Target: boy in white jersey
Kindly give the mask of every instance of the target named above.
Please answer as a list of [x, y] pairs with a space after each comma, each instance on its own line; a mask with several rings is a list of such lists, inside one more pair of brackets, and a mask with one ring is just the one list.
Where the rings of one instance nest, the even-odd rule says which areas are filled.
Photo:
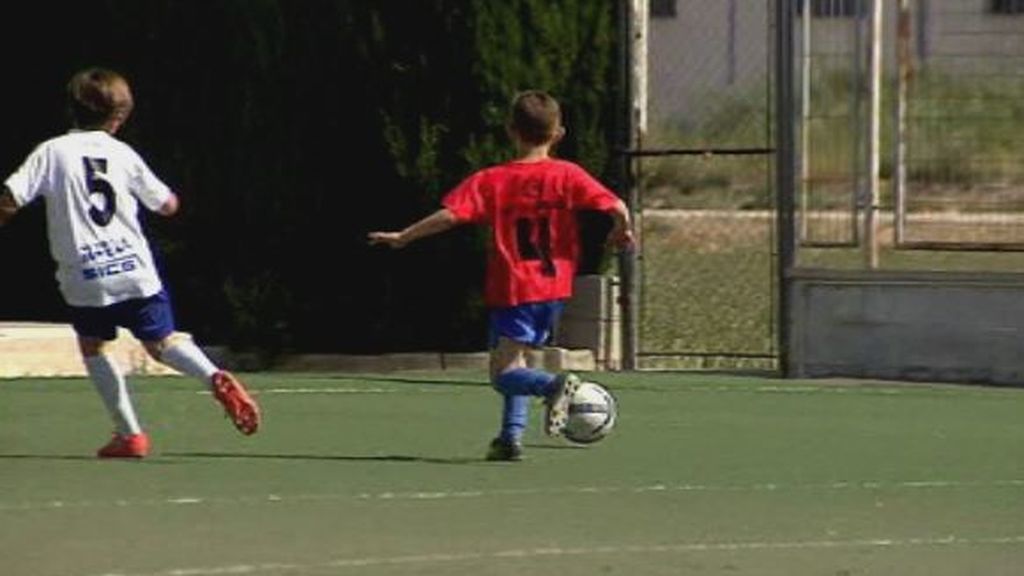
[[134, 108], [130, 86], [121, 74], [101, 68], [90, 68], [73, 75], [67, 87], [73, 129], [37, 145], [19, 169], [9, 176], [0, 197], [0, 226], [6, 223], [20, 208], [40, 197], [45, 199], [48, 236], [60, 291], [67, 304], [87, 371], [114, 422], [113, 438], [97, 451], [100, 458], [145, 457], [149, 450], [149, 438], [140, 427], [123, 373], [105, 350], [121, 325], [131, 331], [154, 359], [205, 383], [240, 433], [254, 434], [260, 425], [260, 409], [235, 376], [217, 367], [185, 334], [176, 332], [172, 307], [138, 218], [139, 202], [147, 209], [168, 217], [178, 212], [179, 198], [151, 170], [130, 146], [114, 137]]

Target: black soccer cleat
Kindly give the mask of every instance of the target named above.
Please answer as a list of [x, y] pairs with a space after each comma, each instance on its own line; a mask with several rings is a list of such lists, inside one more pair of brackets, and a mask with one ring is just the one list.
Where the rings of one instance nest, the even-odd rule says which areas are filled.
[[500, 438], [496, 438], [491, 441], [486, 457], [487, 461], [520, 461], [522, 458], [522, 447], [521, 443], [514, 441], [508, 441]]

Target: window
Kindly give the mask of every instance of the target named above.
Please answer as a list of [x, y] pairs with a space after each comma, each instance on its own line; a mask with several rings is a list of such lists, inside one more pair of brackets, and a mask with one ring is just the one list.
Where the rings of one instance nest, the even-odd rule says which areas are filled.
[[[862, 16], [866, 14], [866, 4], [872, 0], [809, 0], [812, 17], [834, 18], [847, 17]], [[804, 7], [804, 0], [794, 0], [797, 4], [797, 14], [802, 16]]]
[[650, 0], [649, 8], [651, 17], [662, 18], [674, 18], [677, 14], [677, 0]]
[[990, 0], [990, 12], [997, 14], [1024, 14], [1024, 0]]

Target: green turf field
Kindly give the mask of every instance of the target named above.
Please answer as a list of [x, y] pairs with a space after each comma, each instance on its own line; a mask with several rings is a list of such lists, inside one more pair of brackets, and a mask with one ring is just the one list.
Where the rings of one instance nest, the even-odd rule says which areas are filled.
[[479, 374], [411, 373], [393, 376], [243, 374], [264, 408], [264, 428], [254, 438], [239, 435], [194, 380], [174, 377], [135, 379], [139, 412], [151, 435], [154, 454], [142, 462], [98, 461], [91, 454], [107, 439], [108, 425], [99, 400], [86, 379], [0, 380], [0, 574], [6, 576], [407, 575], [824, 575], [1020, 575], [1024, 569], [1024, 389], [833, 381], [802, 381], [695, 373], [601, 374], [620, 402], [620, 422], [608, 440], [586, 448], [568, 446], [539, 434], [540, 408], [534, 410], [523, 463], [486, 463], [481, 457], [498, 424], [498, 398]]

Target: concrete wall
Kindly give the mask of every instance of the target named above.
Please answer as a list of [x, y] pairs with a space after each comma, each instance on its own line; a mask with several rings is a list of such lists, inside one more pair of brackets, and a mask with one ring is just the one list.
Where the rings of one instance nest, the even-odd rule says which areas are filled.
[[[487, 372], [488, 364], [488, 351], [459, 353], [431, 352], [373, 355], [297, 354], [277, 359], [273, 365], [254, 354], [232, 352], [222, 346], [203, 346], [204, 350], [217, 366], [241, 372], [323, 372], [384, 373], [406, 371], [435, 371], [442, 370]], [[0, 322], [0, 380], [33, 377], [85, 377], [87, 373], [79, 353], [75, 334], [69, 325], [60, 323]], [[117, 340], [110, 347], [109, 352], [127, 376], [145, 375], [180, 376], [179, 372], [153, 360], [131, 333], [120, 328]], [[585, 348], [573, 349], [547, 347], [529, 352], [527, 359], [530, 366], [554, 372], [569, 371], [593, 371], [598, 369], [594, 351]]]
[[837, 376], [922, 381], [1024, 385], [1024, 275], [909, 272], [881, 272], [873, 273], [822, 271], [795, 271], [791, 288], [792, 306], [790, 373], [797, 377]]
[[576, 278], [574, 284], [574, 294], [567, 304], [559, 324], [556, 336], [557, 345], [572, 349], [586, 350], [592, 353], [596, 370], [620, 370], [622, 363], [621, 336], [621, 320], [618, 302], [619, 294], [619, 278], [600, 275], [585, 275]]
[[[86, 372], [78, 347], [75, 334], [70, 325], [61, 323], [8, 322], [0, 324], [0, 378], [85, 376]], [[147, 354], [139, 341], [128, 331], [119, 328], [117, 341], [111, 344], [107, 352], [128, 375], [178, 375], [177, 371], [155, 361]]]

